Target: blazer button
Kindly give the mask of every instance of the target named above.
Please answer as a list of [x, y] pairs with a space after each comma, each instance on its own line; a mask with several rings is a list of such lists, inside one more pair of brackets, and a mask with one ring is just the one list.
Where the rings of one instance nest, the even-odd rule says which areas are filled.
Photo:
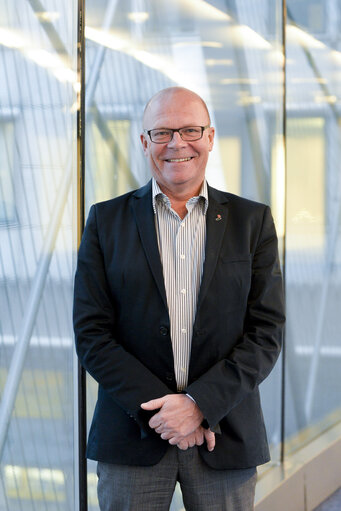
[[168, 328], [164, 326], [161, 326], [159, 330], [161, 335], [164, 336], [166, 336], [168, 333]]
[[166, 380], [170, 382], [174, 381], [174, 377], [172, 373], [166, 373]]

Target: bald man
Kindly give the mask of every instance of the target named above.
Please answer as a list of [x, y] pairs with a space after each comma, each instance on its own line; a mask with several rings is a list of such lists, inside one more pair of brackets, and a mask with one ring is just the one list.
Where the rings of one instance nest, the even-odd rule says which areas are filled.
[[149, 183], [140, 189], [111, 200], [92, 206], [81, 243], [75, 280], [74, 321], [77, 353], [83, 366], [99, 383], [98, 399], [89, 435], [87, 456], [98, 461], [98, 497], [101, 511], [117, 510], [162, 511], [169, 509], [176, 482], [179, 481], [186, 511], [249, 511], [253, 509], [257, 466], [270, 460], [259, 396], [258, 386], [270, 372], [280, 352], [284, 312], [282, 283], [274, 224], [268, 207], [209, 187], [205, 179], [205, 171], [215, 134], [205, 102], [192, 91], [177, 86], [159, 91], [147, 104], [143, 119], [142, 146], [153, 177]]

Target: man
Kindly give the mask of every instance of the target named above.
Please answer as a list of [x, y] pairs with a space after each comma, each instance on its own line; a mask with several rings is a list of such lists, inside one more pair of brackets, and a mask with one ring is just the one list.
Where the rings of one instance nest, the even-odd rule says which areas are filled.
[[284, 320], [282, 286], [273, 221], [268, 207], [209, 187], [205, 180], [205, 169], [215, 136], [206, 105], [198, 95], [184, 88], [173, 87], [161, 91], [152, 98], [145, 109], [141, 142], [154, 179], [141, 189], [91, 207], [80, 248], [75, 283], [74, 321], [77, 351], [82, 364], [99, 383], [99, 393], [88, 442], [88, 458], [98, 460], [98, 493], [101, 510], [168, 510], [176, 482], [180, 482], [186, 509], [193, 511], [210, 510], [249, 511], [253, 509], [256, 466], [268, 461], [269, 454], [257, 386], [270, 372], [279, 354]]

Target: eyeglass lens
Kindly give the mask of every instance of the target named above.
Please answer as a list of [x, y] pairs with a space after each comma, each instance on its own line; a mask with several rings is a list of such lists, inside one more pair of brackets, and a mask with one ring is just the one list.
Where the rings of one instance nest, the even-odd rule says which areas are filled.
[[155, 129], [150, 131], [151, 140], [155, 142], [164, 143], [172, 140], [174, 131], [178, 131], [183, 141], [192, 141], [200, 139], [203, 131], [202, 127], [194, 126], [188, 127], [182, 128], [178, 130], [166, 129]]

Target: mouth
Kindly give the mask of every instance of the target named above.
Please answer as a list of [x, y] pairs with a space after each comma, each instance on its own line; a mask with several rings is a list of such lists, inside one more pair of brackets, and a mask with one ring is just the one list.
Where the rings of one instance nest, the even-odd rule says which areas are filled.
[[188, 157], [186, 158], [179, 158], [167, 159], [164, 161], [170, 162], [174, 162], [176, 163], [181, 162], [185, 162], [189, 161], [194, 157]]

